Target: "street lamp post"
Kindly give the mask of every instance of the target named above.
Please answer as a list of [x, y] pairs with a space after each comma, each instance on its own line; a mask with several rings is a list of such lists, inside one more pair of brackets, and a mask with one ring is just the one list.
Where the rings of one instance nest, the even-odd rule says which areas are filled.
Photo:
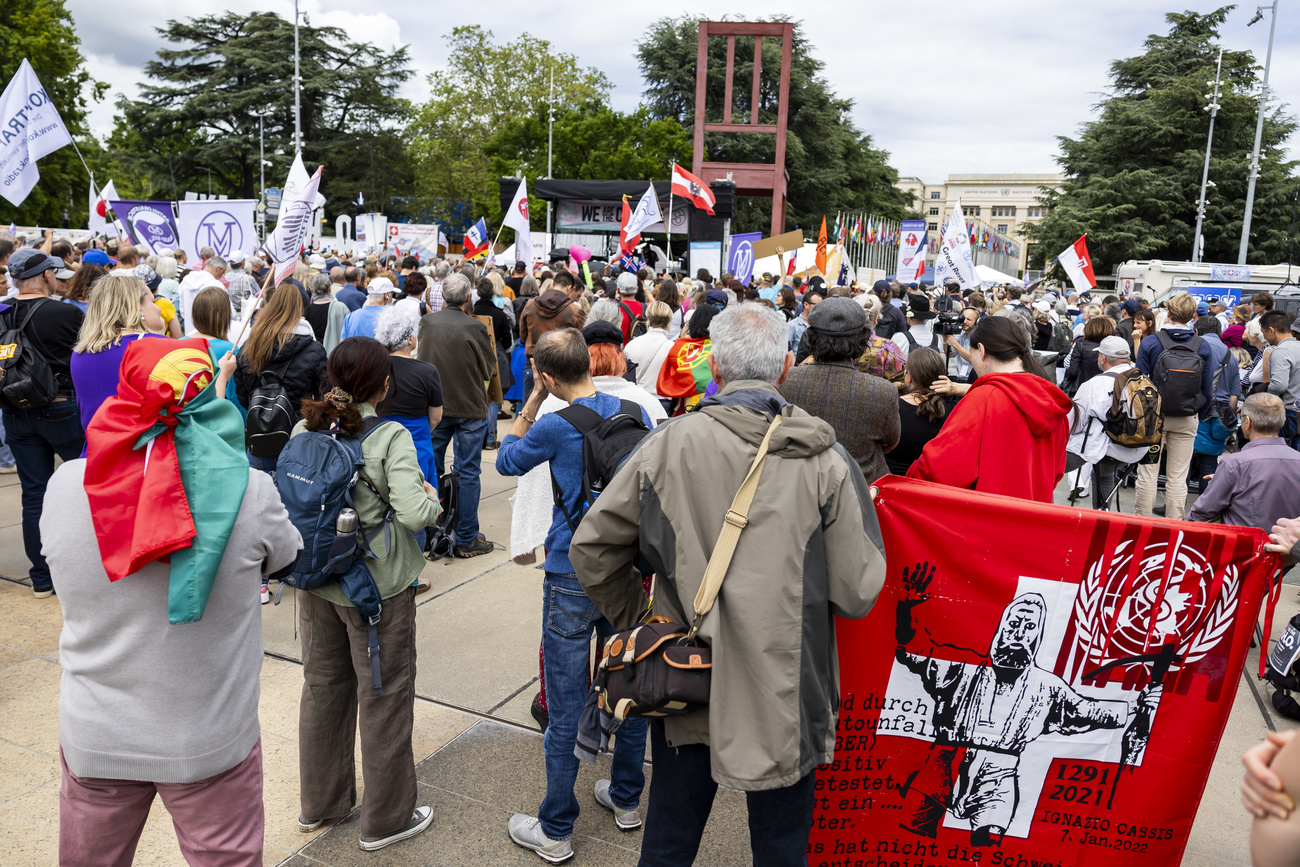
[[259, 162], [260, 180], [259, 201], [260, 205], [258, 217], [259, 227], [263, 241], [265, 238], [265, 210], [266, 206], [265, 185], [265, 167], [266, 163], [264, 152], [264, 120], [268, 113], [264, 111], [253, 114], [259, 119]]
[[[1246, 265], [1256, 183], [1259, 173], [1260, 153], [1263, 123], [1268, 99], [1268, 84], [1277, 14], [1277, 0], [1271, 4], [1271, 24], [1262, 85], [1260, 91], [1256, 130], [1248, 183], [1242, 232], [1237, 265]], [[1264, 7], [1258, 7], [1256, 14], [1247, 26], [1251, 26], [1262, 18]]]
[[[550, 85], [548, 101], [548, 156], [547, 177], [549, 181], [552, 177], [553, 134], [554, 112], [554, 70], [552, 61], [550, 72]], [[552, 211], [552, 201], [547, 199], [547, 243], [554, 247]], [[549, 249], [546, 254], [549, 256]]]
[[1219, 107], [1218, 100], [1221, 76], [1223, 49], [1220, 47], [1216, 70], [1216, 77], [1213, 83], [1214, 89], [1210, 104], [1206, 107], [1210, 114], [1209, 128], [1200, 199], [1198, 205], [1196, 226], [1193, 241], [1193, 252], [1192, 261], [1199, 263], [1203, 255], [1202, 230], [1207, 203], [1208, 178], [1215, 121]]
[[298, 0], [295, 0], [294, 5], [295, 14], [294, 27], [294, 98], [295, 148], [296, 152], [300, 152], [302, 147], [301, 130], [300, 85], [299, 20], [299, 7]]

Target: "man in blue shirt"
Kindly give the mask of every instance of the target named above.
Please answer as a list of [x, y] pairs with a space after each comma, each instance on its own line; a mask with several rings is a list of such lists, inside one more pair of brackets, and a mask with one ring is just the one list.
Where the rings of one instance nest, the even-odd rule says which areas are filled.
[[[590, 357], [582, 334], [574, 328], [552, 330], [538, 339], [533, 350], [534, 388], [501, 444], [495, 465], [501, 475], [520, 476], [549, 461], [567, 517], [556, 505], [546, 540], [542, 650], [549, 718], [543, 741], [548, 790], [536, 817], [518, 813], [509, 820], [509, 832], [513, 841], [554, 864], [572, 857], [571, 838], [580, 807], [573, 790], [580, 765], [575, 753], [578, 725], [588, 693], [589, 649], [593, 633], [602, 644], [614, 631], [582, 589], [568, 557], [573, 534], [569, 522], [581, 520], [583, 460], [583, 434], [556, 412], [537, 418], [542, 402], [551, 393], [567, 403], [585, 405], [607, 419], [619, 413], [623, 404], [618, 398], [598, 392], [590, 373]], [[610, 780], [596, 783], [595, 799], [613, 814], [619, 830], [631, 830], [642, 825], [638, 808], [644, 784], [645, 719], [630, 719], [617, 731]], [[641, 410], [647, 428], [653, 423]]]
[[366, 303], [358, 310], [348, 313], [344, 320], [341, 339], [359, 336], [374, 337], [378, 319], [383, 307], [392, 303], [393, 296], [397, 291], [390, 280], [384, 277], [376, 277], [367, 287]]
[[337, 267], [331, 270], [330, 275], [331, 282], [340, 286], [335, 291], [335, 299], [346, 305], [350, 311], [355, 311], [361, 308], [366, 302], [367, 296], [357, 288], [355, 284], [358, 277], [358, 272], [354, 265], [345, 268]]

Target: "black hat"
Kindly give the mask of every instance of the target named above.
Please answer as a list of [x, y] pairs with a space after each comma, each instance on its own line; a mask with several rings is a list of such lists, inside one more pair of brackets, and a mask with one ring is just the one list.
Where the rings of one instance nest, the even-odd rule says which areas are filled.
[[808, 325], [822, 335], [832, 336], [858, 334], [864, 330], [867, 324], [865, 311], [859, 304], [847, 298], [837, 296], [826, 299], [814, 306], [808, 317]]
[[936, 314], [932, 312], [929, 298], [923, 294], [912, 294], [908, 296], [908, 308], [906, 312], [907, 317], [920, 320], [927, 320], [933, 318]]
[[584, 340], [589, 347], [601, 343], [613, 344], [621, 348], [624, 344], [624, 336], [620, 328], [612, 323], [602, 320], [597, 320], [583, 327], [582, 332]]

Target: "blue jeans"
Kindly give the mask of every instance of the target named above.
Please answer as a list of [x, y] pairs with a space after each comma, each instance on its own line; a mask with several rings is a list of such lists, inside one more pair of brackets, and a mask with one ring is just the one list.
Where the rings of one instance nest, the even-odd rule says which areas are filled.
[[77, 403], [70, 399], [52, 403], [38, 409], [3, 411], [3, 420], [8, 444], [13, 453], [21, 488], [22, 529], [25, 553], [31, 564], [29, 576], [35, 590], [49, 590], [52, 584], [49, 568], [43, 555], [39, 523], [48, 482], [55, 469], [55, 456], [67, 461], [80, 458], [86, 443]]
[[[547, 793], [537, 813], [542, 829], [553, 840], [570, 839], [580, 806], [574, 792], [580, 761], [574, 754], [578, 724], [589, 691], [590, 647], [593, 634], [602, 644], [613, 632], [613, 628], [587, 596], [574, 574], [545, 574], [542, 648], [549, 719], [543, 742], [547, 776]], [[617, 732], [612, 758], [610, 798], [621, 809], [637, 808], [645, 782], [644, 769], [646, 720], [630, 718]]]
[[481, 488], [481, 457], [485, 439], [486, 419], [444, 418], [433, 430], [431, 435], [438, 479], [443, 475], [447, 449], [454, 439], [454, 468], [459, 484], [457, 507], [457, 545], [469, 545], [475, 541], [479, 532], [478, 510]]
[[0, 422], [0, 466], [9, 467], [15, 465], [14, 457], [7, 443], [7, 439], [2, 422]]
[[[695, 860], [718, 786], [712, 779], [709, 746], [699, 744], [668, 747], [662, 721], [655, 720], [650, 727], [651, 750], [654, 771], [649, 804], [638, 867], [689, 867]], [[788, 787], [746, 793], [753, 864], [768, 867], [807, 867], [806, 847], [813, 820], [815, 770]]]

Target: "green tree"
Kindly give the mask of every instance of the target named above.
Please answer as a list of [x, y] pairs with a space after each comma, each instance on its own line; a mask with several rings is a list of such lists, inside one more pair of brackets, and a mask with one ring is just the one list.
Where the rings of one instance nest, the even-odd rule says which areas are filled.
[[[553, 173], [556, 177], [572, 179], [666, 180], [671, 160], [690, 160], [690, 139], [685, 129], [675, 121], [656, 119], [643, 107], [630, 114], [621, 113], [595, 102], [558, 115], [554, 123]], [[546, 110], [543, 106], [531, 116], [506, 121], [484, 147], [492, 178], [522, 176], [529, 179], [546, 176], [548, 131]], [[534, 226], [540, 231], [545, 225], [545, 203], [530, 196], [530, 212]]]
[[[789, 174], [787, 227], [813, 228], [825, 213], [833, 216], [837, 211], [862, 210], [899, 219], [909, 210], [910, 195], [896, 189], [897, 171], [888, 165], [888, 153], [873, 147], [871, 138], [856, 127], [850, 116], [854, 101], [836, 96], [822, 73], [824, 64], [814, 56], [800, 24], [795, 25], [792, 45], [786, 165]], [[689, 131], [693, 129], [699, 18], [663, 18], [652, 24], [636, 47], [645, 84], [644, 103], [654, 117], [677, 120]], [[764, 39], [758, 107], [753, 105], [749, 84], [753, 76], [753, 37], [737, 37], [733, 78], [735, 94], [732, 122], [747, 122], [756, 110], [759, 122], [775, 124], [781, 56], [780, 39]], [[775, 135], [705, 134], [704, 150], [707, 161], [770, 163], [775, 159]], [[726, 36], [710, 37], [705, 119], [712, 123], [722, 121], [725, 86]], [[766, 231], [770, 226], [770, 205], [762, 200], [740, 200], [733, 231]]]
[[[1169, 34], [1148, 36], [1143, 54], [1111, 63], [1111, 94], [1099, 104], [1099, 117], [1084, 125], [1078, 138], [1060, 137], [1060, 164], [1067, 177], [1059, 192], [1047, 191], [1039, 200], [1050, 209], [1046, 218], [1024, 231], [1037, 262], [1050, 258], [1086, 233], [1095, 270], [1100, 274], [1129, 259], [1189, 260], [1191, 256], [1209, 121], [1208, 110], [1218, 53], [1217, 34], [1232, 6], [1201, 15], [1194, 12], [1168, 14]], [[1257, 85], [1255, 57], [1249, 52], [1223, 51], [1223, 75], [1209, 176], [1216, 186], [1210, 188], [1203, 232], [1205, 243], [1204, 261], [1237, 262], [1248, 175], [1258, 104], [1249, 91]], [[1296, 164], [1282, 159], [1282, 146], [1295, 128], [1295, 122], [1280, 109], [1266, 114], [1248, 260], [1256, 264], [1283, 260], [1290, 221], [1289, 178]]]
[[[0, 6], [0, 89], [10, 81], [24, 59], [28, 61], [93, 168], [94, 149], [86, 127], [87, 90], [95, 101], [102, 99], [107, 85], [92, 80], [85, 67], [70, 13], [62, 0], [5, 0]], [[63, 209], [69, 207], [72, 227], [84, 227], [86, 221], [89, 179], [72, 146], [66, 146], [39, 160], [40, 181], [21, 205], [15, 206], [0, 198], [0, 223], [57, 226]]]
[[[534, 117], [547, 104], [554, 79], [554, 106], [558, 113], [594, 102], [605, 104], [613, 85], [601, 71], [580, 66], [575, 56], [553, 49], [550, 42], [525, 34], [507, 44], [494, 43], [492, 32], [479, 26], [459, 26], [445, 37], [447, 67], [428, 75], [429, 99], [418, 107], [406, 136], [414, 163], [416, 192], [428, 200], [430, 217], [463, 228], [479, 216], [500, 216], [496, 177], [483, 149], [499, 129], [512, 122]], [[537, 170], [545, 176], [545, 159]]]
[[[213, 192], [253, 198], [259, 181], [259, 121], [255, 112], [264, 112], [268, 185], [281, 186], [293, 157], [294, 105], [292, 23], [271, 12], [246, 15], [228, 13], [170, 22], [158, 32], [177, 48], [162, 49], [144, 68], [152, 82], [142, 86], [140, 100], [121, 100], [119, 122], [110, 142], [124, 154], [125, 167], [155, 179], [175, 177], [179, 192], [207, 189], [210, 168]], [[412, 174], [399, 133], [410, 106], [392, 94], [412, 75], [406, 46], [388, 54], [371, 44], [352, 42], [340, 28], [312, 26], [306, 21], [300, 27], [302, 157], [309, 171], [324, 163], [322, 190], [332, 209], [346, 210], [359, 191], [369, 200], [381, 204], [409, 184]]]

